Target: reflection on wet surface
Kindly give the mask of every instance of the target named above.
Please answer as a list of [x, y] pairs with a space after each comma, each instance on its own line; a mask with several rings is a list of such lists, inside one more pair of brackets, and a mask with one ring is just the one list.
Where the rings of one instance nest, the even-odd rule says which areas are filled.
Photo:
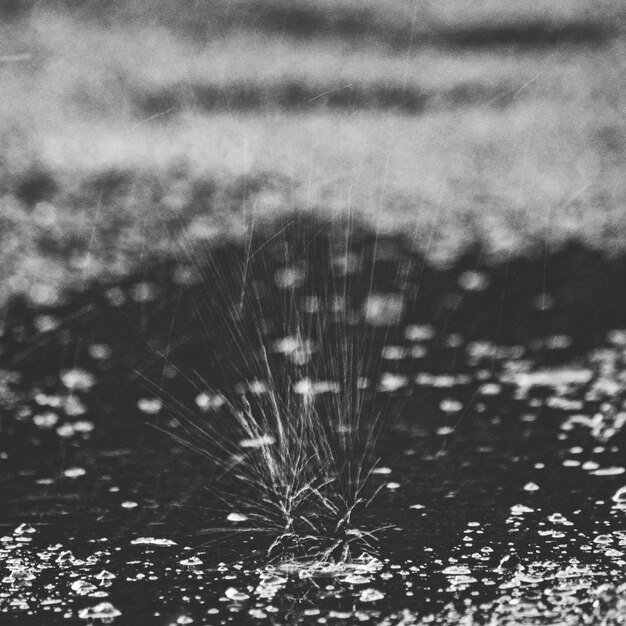
[[[273, 240], [253, 243], [250, 254], [233, 246], [215, 250], [210, 258], [163, 264], [123, 284], [97, 286], [44, 311], [15, 301], [5, 315], [0, 338], [0, 470], [2, 479], [0, 611], [5, 621], [157, 624], [226, 623], [373, 623], [377, 624], [476, 623], [620, 623], [626, 609], [626, 459], [624, 452], [626, 357], [626, 260], [607, 261], [574, 245], [552, 256], [489, 267], [476, 251], [444, 271], [427, 266], [399, 241], [359, 237], [347, 247], [320, 230], [297, 235], [288, 231]], [[182, 415], [228, 428], [228, 406], [233, 396], [260, 403], [272, 384], [286, 384], [294, 395], [329, 408], [349, 383], [359, 388], [365, 421], [380, 414], [381, 429], [374, 450], [379, 460], [366, 489], [376, 496], [359, 518], [359, 529], [380, 529], [371, 548], [342, 561], [312, 562], [295, 555], [267, 559], [268, 539], [252, 530], [245, 501], [225, 498], [230, 480], [213, 462], [176, 441]], [[236, 440], [243, 455], [275, 445], [270, 433]], [[337, 352], [358, 344], [360, 359], [346, 360], [351, 379], [337, 365]], [[264, 379], [254, 365], [263, 345], [274, 381]]]

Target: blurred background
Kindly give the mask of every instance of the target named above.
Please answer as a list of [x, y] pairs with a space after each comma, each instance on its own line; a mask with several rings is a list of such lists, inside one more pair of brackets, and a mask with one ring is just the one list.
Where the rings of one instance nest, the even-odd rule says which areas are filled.
[[181, 244], [242, 236], [248, 226], [301, 210], [333, 218], [349, 216], [383, 232], [401, 232], [436, 265], [446, 266], [471, 245], [480, 244], [492, 259], [555, 249], [572, 238], [612, 256], [626, 249], [626, 106], [626, 6], [622, 0], [315, 0], [60, 0], [53, 2], [6, 0], [1, 4], [0, 68], [0, 302], [20, 291], [39, 304], [55, 303], [62, 288], [129, 272], [148, 258], [181, 252]]

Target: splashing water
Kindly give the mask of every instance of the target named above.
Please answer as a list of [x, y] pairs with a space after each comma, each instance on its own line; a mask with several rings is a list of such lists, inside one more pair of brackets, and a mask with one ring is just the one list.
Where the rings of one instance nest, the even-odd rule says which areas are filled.
[[[381, 359], [374, 359], [372, 333], [383, 333], [401, 317], [402, 301], [400, 294], [375, 293], [362, 275], [352, 277], [346, 272], [349, 238], [338, 240], [330, 228], [314, 231], [309, 224], [292, 224], [277, 238], [252, 242], [243, 257], [226, 268], [210, 258], [206, 267], [195, 266], [211, 292], [194, 302], [196, 316], [200, 319], [209, 372], [200, 370], [190, 373], [179, 369], [172, 354], [157, 354], [184, 376], [196, 389], [195, 406], [186, 406], [163, 385], [153, 385], [156, 398], [140, 400], [138, 407], [147, 415], [160, 413], [161, 403], [171, 418], [168, 426], [159, 426], [179, 442], [209, 460], [220, 479], [206, 488], [234, 508], [227, 516], [235, 531], [255, 532], [269, 539], [268, 556], [283, 563], [305, 558], [314, 563], [351, 563], [355, 555], [374, 547], [376, 528], [365, 528], [358, 522], [376, 492], [368, 487], [368, 479], [375, 466], [374, 443], [381, 426], [380, 416], [368, 406], [369, 378], [377, 378]], [[329, 267], [339, 269], [317, 281], [319, 293], [312, 290], [307, 278], [316, 272], [316, 257], [321, 253], [336, 260]], [[382, 385], [388, 387], [389, 374], [384, 374]]]

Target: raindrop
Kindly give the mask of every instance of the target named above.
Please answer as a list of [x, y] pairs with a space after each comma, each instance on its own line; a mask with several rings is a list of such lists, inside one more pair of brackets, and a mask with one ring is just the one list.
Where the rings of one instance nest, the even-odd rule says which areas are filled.
[[225, 592], [225, 597], [236, 602], [242, 602], [249, 599], [249, 595], [245, 593], [240, 591], [233, 587], [229, 587]]

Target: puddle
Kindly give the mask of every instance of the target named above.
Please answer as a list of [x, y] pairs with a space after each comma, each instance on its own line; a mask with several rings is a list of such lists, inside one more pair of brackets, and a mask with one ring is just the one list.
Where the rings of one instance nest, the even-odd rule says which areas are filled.
[[[444, 272], [427, 266], [400, 242], [360, 238], [343, 251], [325, 234], [312, 235], [306, 243], [288, 232], [245, 262], [246, 290], [240, 288], [245, 251], [230, 246], [216, 250], [199, 277], [188, 263], [167, 263], [123, 283], [70, 294], [61, 306], [40, 309], [15, 300], [0, 326], [0, 467], [3, 508], [0, 514], [0, 610], [3, 622], [180, 624], [291, 623], [455, 624], [460, 623], [613, 623], [626, 609], [626, 463], [624, 454], [626, 415], [626, 260], [606, 261], [574, 245], [548, 258], [512, 260], [501, 266], [487, 266], [475, 252]], [[259, 411], [277, 398], [290, 410], [317, 411], [333, 429], [332, 442], [352, 441], [356, 431], [376, 419], [377, 438], [370, 450], [377, 463], [362, 491], [371, 504], [356, 509], [343, 528], [330, 530], [328, 508], [308, 499], [301, 509], [332, 538], [326, 543], [305, 539], [304, 518], [281, 533], [260, 514], [272, 515], [256, 484], [236, 479], [252, 463], [274, 459], [286, 440], [268, 420], [266, 432], [232, 420], [236, 412]], [[323, 481], [313, 487], [324, 497], [341, 497]], [[321, 561], [306, 554], [312, 546], [329, 554]], [[300, 460], [302, 472], [323, 471]]]

